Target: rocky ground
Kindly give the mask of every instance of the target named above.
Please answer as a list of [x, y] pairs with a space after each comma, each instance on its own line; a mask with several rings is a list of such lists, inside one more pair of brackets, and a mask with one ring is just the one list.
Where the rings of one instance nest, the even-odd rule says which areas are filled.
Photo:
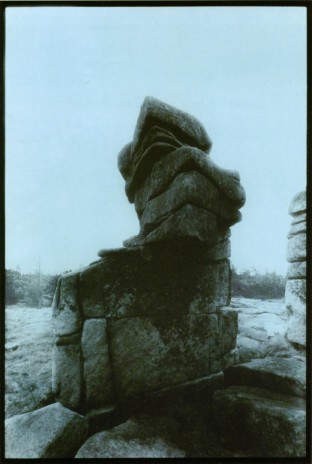
[[[213, 423], [207, 421], [207, 416], [211, 416], [210, 412], [183, 407], [176, 406], [170, 416], [158, 414], [132, 417], [127, 421], [110, 430], [95, 434], [79, 451], [77, 457], [98, 457], [181, 457], [185, 456], [208, 457], [247, 457], [248, 453], [241, 452], [237, 454], [221, 441]], [[5, 377], [6, 383], [5, 410], [6, 418], [22, 413], [32, 411], [54, 402], [51, 390], [51, 357], [53, 341], [51, 326], [51, 308], [38, 309], [11, 306], [6, 309], [6, 336], [5, 345], [6, 367]], [[240, 364], [256, 358], [265, 358], [270, 356], [289, 357], [295, 355], [294, 351], [284, 338], [286, 327], [286, 310], [282, 300], [253, 300], [241, 298], [232, 298], [232, 306], [238, 311], [239, 331], [237, 340], [240, 352]], [[103, 454], [103, 442], [105, 446], [105, 456]]]

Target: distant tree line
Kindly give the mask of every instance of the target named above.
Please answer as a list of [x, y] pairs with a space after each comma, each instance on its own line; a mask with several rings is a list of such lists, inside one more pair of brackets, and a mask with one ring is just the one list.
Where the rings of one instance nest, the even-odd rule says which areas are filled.
[[[61, 275], [46, 275], [40, 272], [23, 274], [15, 270], [5, 270], [5, 305], [20, 304], [29, 307], [36, 307], [38, 308], [51, 306], [58, 279]], [[264, 299], [274, 299], [283, 298], [285, 292], [286, 278], [273, 272], [268, 272], [261, 274], [254, 270], [249, 270], [239, 273], [232, 266], [232, 296], [237, 297]]]
[[265, 274], [261, 274], [254, 270], [247, 270], [239, 274], [233, 266], [232, 269], [232, 296], [236, 297], [240, 297], [260, 299], [279, 299], [284, 297], [286, 282], [286, 278], [273, 272], [266, 272]]
[[23, 274], [15, 270], [5, 270], [5, 305], [20, 304], [29, 307], [36, 307], [38, 308], [51, 306], [55, 290], [59, 275], [45, 275], [40, 272]]

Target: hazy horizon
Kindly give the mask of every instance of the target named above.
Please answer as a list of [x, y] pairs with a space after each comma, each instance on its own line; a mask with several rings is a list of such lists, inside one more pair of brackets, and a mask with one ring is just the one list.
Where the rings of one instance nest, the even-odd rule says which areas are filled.
[[267, 271], [285, 275], [288, 264], [286, 260], [287, 236], [291, 220], [287, 209], [295, 194], [306, 188], [306, 8], [300, 7], [56, 7], [10, 7], [6, 9], [5, 87], [6, 213], [6, 269], [16, 269], [18, 265], [22, 273], [37, 271], [39, 260], [42, 273], [55, 274], [85, 266], [96, 260], [99, 249], [122, 247], [122, 241], [139, 232], [139, 224], [133, 205], [129, 204], [124, 191], [124, 182], [117, 168], [117, 156], [122, 147], [131, 140], [141, 105], [146, 95], [151, 95], [192, 114], [202, 122], [213, 142], [210, 157], [221, 168], [238, 170], [247, 197], [246, 204], [242, 209], [242, 222], [232, 227], [232, 264], [240, 271], [253, 268], [262, 273]]

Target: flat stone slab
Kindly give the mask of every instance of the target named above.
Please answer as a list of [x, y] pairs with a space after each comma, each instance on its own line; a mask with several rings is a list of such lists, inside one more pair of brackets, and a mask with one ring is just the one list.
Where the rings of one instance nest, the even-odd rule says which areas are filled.
[[264, 359], [257, 359], [250, 362], [229, 367], [225, 372], [225, 386], [252, 386], [269, 389], [273, 391], [285, 394], [304, 398], [306, 393], [306, 359], [302, 357], [283, 358], [271, 357], [267, 357]]
[[158, 390], [209, 375], [220, 371], [220, 353], [218, 319], [216, 314], [206, 315], [182, 315], [176, 316], [166, 315], [117, 319], [108, 319], [108, 331], [111, 349], [114, 383], [119, 400], [129, 397]]
[[245, 386], [236, 386], [216, 391], [213, 398], [213, 406], [216, 423], [220, 434], [225, 442], [235, 450], [247, 451], [254, 457], [304, 457], [306, 453], [306, 407], [303, 399], [274, 392], [260, 388]]
[[147, 202], [144, 210], [140, 219], [141, 233], [145, 235], [153, 227], [178, 209], [187, 204], [193, 205], [213, 213], [218, 217], [222, 218], [228, 227], [241, 220], [241, 214], [232, 202], [225, 196], [205, 177], [195, 170], [178, 174], [173, 181], [167, 190]]
[[98, 263], [83, 270], [80, 275], [80, 299], [82, 311], [85, 318], [108, 317], [123, 317], [156, 314], [204, 313], [215, 312], [218, 306], [225, 306], [229, 304], [230, 292], [230, 266], [228, 260], [212, 261], [207, 259], [217, 255], [218, 250], [211, 251], [207, 246], [192, 242], [188, 242], [183, 246], [168, 244], [152, 245], [146, 248], [146, 258], [142, 249], [137, 248], [130, 252], [119, 251], [115, 253], [111, 252], [104, 256], [102, 262]]
[[64, 407], [60, 404], [56, 403], [32, 412], [12, 417], [5, 422], [5, 457], [13, 459], [63, 458], [72, 458], [87, 437], [88, 429], [88, 421], [82, 416]]

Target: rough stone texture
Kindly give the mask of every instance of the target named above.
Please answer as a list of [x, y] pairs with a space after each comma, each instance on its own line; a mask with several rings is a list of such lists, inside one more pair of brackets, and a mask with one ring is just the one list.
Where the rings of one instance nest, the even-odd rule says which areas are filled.
[[302, 221], [304, 222], [301, 222], [294, 224], [291, 225], [288, 235], [288, 238], [290, 238], [300, 233], [306, 233], [307, 226], [306, 225], [306, 221]]
[[52, 357], [52, 386], [53, 392], [64, 406], [77, 410], [80, 404], [82, 391], [82, 361], [80, 345], [68, 345], [66, 346], [54, 346]]
[[123, 244], [128, 247], [139, 246], [156, 242], [166, 241], [179, 239], [192, 238], [205, 242], [210, 246], [215, 244], [225, 238], [227, 231], [218, 227], [217, 219], [215, 215], [201, 208], [188, 204], [187, 204], [164, 219], [161, 223], [145, 236], [143, 235], [134, 236], [124, 241]]
[[74, 456], [78, 449], [87, 437], [88, 427], [88, 421], [83, 417], [57, 403], [32, 412], [12, 417], [5, 422], [5, 457], [13, 459], [63, 458], [70, 458]]
[[301, 261], [303, 262], [296, 262], [292, 263], [288, 266], [287, 273], [287, 278], [290, 279], [297, 279], [306, 278], [306, 261]]
[[185, 457], [185, 452], [174, 445], [172, 438], [179, 434], [179, 424], [171, 418], [166, 417], [154, 418], [137, 417], [130, 419], [126, 422], [108, 431], [98, 433], [90, 437], [79, 450], [75, 457], [78, 458], [164, 458]]
[[214, 397], [214, 405], [215, 419], [220, 433], [226, 441], [230, 445], [236, 450], [249, 450], [254, 457], [304, 457], [306, 453], [306, 438], [305, 434], [306, 418], [305, 402], [303, 399], [281, 394], [254, 387], [234, 386], [215, 392]]
[[256, 386], [262, 388], [266, 388], [270, 390], [292, 396], [305, 397], [306, 391], [306, 359], [303, 357], [284, 358], [268, 357], [264, 359], [257, 359], [247, 363], [229, 367], [225, 372], [225, 386], [229, 386], [233, 385], [240, 386]]
[[223, 355], [236, 347], [236, 341], [238, 330], [238, 316], [237, 312], [232, 308], [229, 307], [225, 308], [221, 308], [218, 314], [219, 326], [220, 340], [220, 344], [221, 354]]
[[[217, 307], [229, 304], [230, 290], [230, 266], [228, 260], [209, 262], [206, 256], [212, 253], [208, 246], [188, 241], [184, 245], [162, 244], [150, 246], [148, 260], [142, 256], [142, 250], [136, 249], [132, 252], [126, 252], [110, 253], [104, 257], [102, 262], [88, 268], [81, 273], [81, 284], [80, 291], [81, 305], [84, 317], [124, 317], [162, 313], [178, 314], [192, 312], [206, 313], [215, 311]], [[93, 282], [97, 282], [97, 287], [94, 292]]]
[[306, 346], [306, 279], [293, 279], [287, 281], [285, 295], [285, 302], [288, 312], [287, 332], [286, 333], [287, 339], [294, 343]]
[[114, 399], [112, 380], [112, 375], [107, 335], [106, 331], [107, 327], [107, 323], [106, 319], [90, 319], [85, 321], [83, 329], [81, 344], [84, 364], [83, 371], [83, 377], [85, 388], [87, 410], [94, 406], [99, 407], [112, 403]]
[[194, 147], [183, 146], [170, 153], [162, 156], [153, 166], [150, 174], [141, 184], [136, 191], [135, 196], [135, 206], [139, 217], [142, 213], [148, 200], [159, 195], [167, 189], [177, 175], [188, 170], [196, 170], [208, 179], [230, 200], [239, 207], [244, 205], [245, 199], [245, 193], [240, 183], [240, 178], [238, 172], [223, 169], [218, 166], [202, 151]]
[[146, 203], [144, 211], [140, 218], [141, 232], [144, 236], [148, 233], [170, 215], [186, 204], [190, 204], [196, 206], [214, 214], [224, 220], [224, 225], [230, 226], [237, 222], [241, 219], [241, 214], [221, 192], [206, 178], [196, 171], [189, 171], [177, 175], [167, 190]]
[[111, 344], [112, 363], [117, 394], [120, 399], [160, 389], [205, 376], [220, 370], [220, 352], [217, 315], [182, 315], [178, 316], [162, 315], [161, 316], [139, 317], [134, 317], [123, 319], [112, 319], [108, 320], [109, 337]]
[[53, 331], [56, 336], [68, 335], [80, 331], [82, 326], [82, 322], [79, 305], [78, 294], [78, 273], [67, 273], [60, 277], [53, 302], [53, 314], [52, 319]]
[[288, 211], [290, 215], [296, 215], [299, 213], [305, 212], [306, 210], [307, 203], [306, 202], [306, 191], [302, 191], [295, 195], [292, 200], [289, 207], [289, 211]]
[[301, 233], [292, 237], [288, 240], [287, 259], [290, 262], [301, 261], [306, 259], [306, 234]]

